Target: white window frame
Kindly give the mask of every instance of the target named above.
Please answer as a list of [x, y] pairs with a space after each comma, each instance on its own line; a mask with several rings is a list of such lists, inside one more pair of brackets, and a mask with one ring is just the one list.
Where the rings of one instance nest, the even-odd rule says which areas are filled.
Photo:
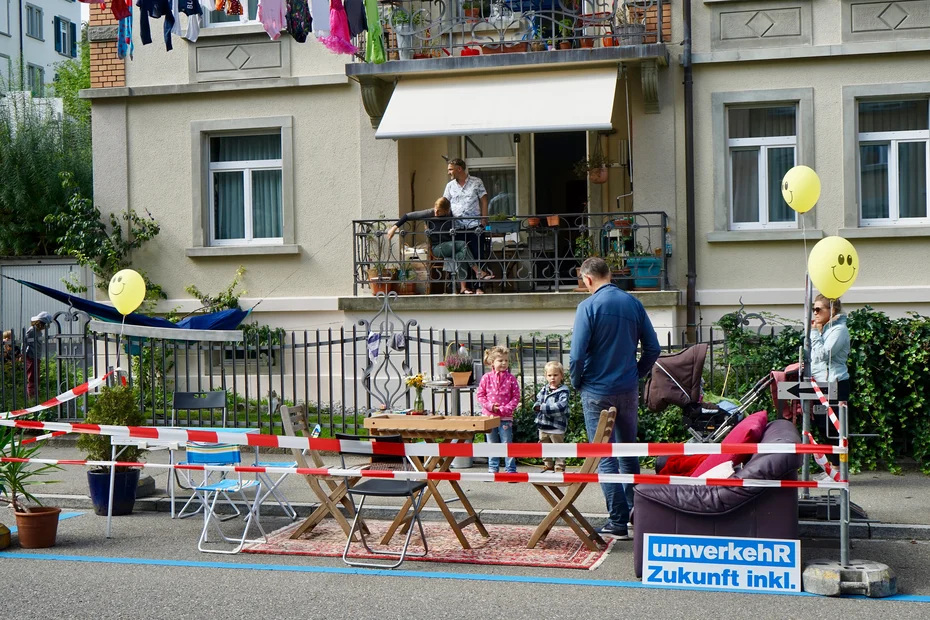
[[59, 54], [68, 58], [72, 58], [71, 52], [72, 46], [70, 31], [71, 21], [61, 16], [56, 16], [58, 21], [59, 27], [57, 32], [55, 33], [56, 41], [59, 45]]
[[[209, 244], [214, 247], [227, 246], [262, 245], [284, 245], [284, 239], [283, 198], [283, 185], [285, 181], [285, 175], [283, 157], [278, 159], [238, 161], [230, 162], [208, 162], [209, 230]], [[253, 229], [252, 218], [252, 172], [262, 170], [281, 170], [282, 188], [282, 237], [256, 238], [252, 236]], [[215, 239], [215, 206], [214, 177], [216, 172], [241, 172], [243, 176], [243, 184], [245, 217], [244, 228], [245, 235], [243, 239]], [[210, 134], [207, 140], [217, 137], [242, 137], [258, 135], [274, 135], [274, 132], [261, 131], [251, 132], [219, 133]], [[209, 160], [210, 154], [209, 147], [206, 154]]]
[[222, 28], [233, 27], [250, 24], [261, 24], [257, 17], [257, 6], [256, 9], [256, 14], [254, 18], [249, 15], [248, 0], [241, 0], [243, 7], [243, 15], [239, 16], [239, 20], [235, 21], [221, 22], [212, 22], [210, 18], [213, 15], [214, 11], [208, 8], [203, 11], [202, 20], [202, 28]]
[[0, 26], [0, 34], [8, 36], [12, 36], [11, 18], [10, 20], [11, 10], [11, 4], [10, 0], [0, 0], [0, 14], [3, 18], [2, 24], [6, 26]]
[[[798, 220], [796, 212], [792, 211], [795, 220], [783, 222], [769, 222], [770, 207], [768, 199], [769, 180], [768, 175], [768, 149], [773, 148], [793, 148], [793, 165], [797, 165], [798, 157], [797, 122], [798, 104], [792, 104], [747, 106], [727, 106], [727, 126], [729, 126], [729, 111], [736, 109], [757, 109], [773, 107], [787, 107], [791, 105], [795, 106], [795, 136], [785, 136], [750, 138], [728, 138], [727, 143], [728, 221], [729, 230], [737, 231], [744, 230], [792, 230], [798, 228]], [[733, 152], [755, 150], [759, 151], [758, 162], [758, 178], [759, 222], [734, 222], [734, 194]]]
[[[26, 74], [27, 86], [29, 90], [39, 97], [44, 96], [45, 80], [45, 68], [41, 66], [30, 63], [27, 63], [26, 70]], [[39, 84], [35, 84], [34, 76], [38, 77]]]
[[[40, 7], [28, 3], [25, 5], [26, 11], [26, 36], [37, 40], [44, 41], [44, 30], [43, 26], [44, 14], [44, 10]], [[30, 30], [34, 30], [38, 32], [30, 33]], [[30, 28], [35, 25], [35, 28]]]
[[[900, 188], [898, 184], [898, 146], [903, 143], [924, 142], [926, 157], [926, 187], [930, 190], [930, 119], [928, 117], [928, 130], [880, 132], [860, 132], [857, 136], [856, 147], [857, 203], [859, 207], [859, 227], [904, 226], [930, 226], [930, 192], [929, 190], [925, 209], [926, 216], [920, 218], [900, 218]], [[862, 212], [862, 165], [859, 147], [870, 145], [888, 145], [888, 180], [889, 218], [864, 218]], [[856, 113], [858, 119], [859, 103], [870, 101], [867, 99], [857, 100]]]
[[[464, 158], [468, 170], [470, 175], [473, 169], [480, 170], [505, 170], [512, 169], [515, 177], [514, 186], [515, 193], [514, 200], [514, 208], [519, 213], [520, 195], [520, 181], [518, 161], [519, 148], [514, 148], [514, 156], [498, 157]], [[467, 152], [466, 136], [461, 137], [461, 152], [464, 156]], [[488, 196], [489, 202], [492, 197], [489, 191]]]

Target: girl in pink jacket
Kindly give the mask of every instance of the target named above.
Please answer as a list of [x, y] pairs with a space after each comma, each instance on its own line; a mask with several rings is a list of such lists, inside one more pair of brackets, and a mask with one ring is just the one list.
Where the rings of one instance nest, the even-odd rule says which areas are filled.
[[[488, 432], [486, 436], [489, 443], [513, 443], [513, 414], [520, 402], [520, 389], [517, 380], [509, 371], [509, 350], [502, 346], [496, 346], [486, 351], [484, 359], [485, 366], [491, 370], [483, 376], [476, 392], [476, 398], [482, 409], [482, 415], [500, 417], [500, 426]], [[489, 457], [489, 473], [499, 473], [501, 457]], [[506, 457], [505, 473], [516, 473], [516, 457]]]

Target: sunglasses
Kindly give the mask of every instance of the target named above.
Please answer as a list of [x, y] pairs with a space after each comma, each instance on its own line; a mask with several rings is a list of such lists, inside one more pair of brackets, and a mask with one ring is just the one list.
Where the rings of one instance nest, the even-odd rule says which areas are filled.
[[814, 313], [819, 313], [826, 310], [822, 307], [813, 307], [812, 309]]

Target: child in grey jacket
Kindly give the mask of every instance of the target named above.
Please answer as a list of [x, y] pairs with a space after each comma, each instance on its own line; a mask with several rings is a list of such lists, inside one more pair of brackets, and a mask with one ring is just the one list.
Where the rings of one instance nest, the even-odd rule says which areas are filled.
[[[545, 366], [545, 373], [547, 385], [537, 394], [534, 409], [537, 413], [535, 420], [538, 430], [540, 443], [563, 443], [568, 421], [569, 403], [569, 388], [563, 384], [564, 378], [564, 367], [557, 361], [550, 361]], [[565, 472], [565, 458], [556, 458], [555, 463], [555, 472]], [[544, 460], [543, 472], [553, 471], [553, 459], [548, 458]]]

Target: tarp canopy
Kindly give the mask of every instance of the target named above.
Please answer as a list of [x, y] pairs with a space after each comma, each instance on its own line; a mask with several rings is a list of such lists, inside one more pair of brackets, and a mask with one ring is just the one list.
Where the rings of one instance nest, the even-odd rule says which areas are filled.
[[614, 66], [571, 71], [454, 76], [418, 79], [401, 79], [395, 88], [376, 133], [377, 138], [395, 138], [494, 133], [530, 133], [611, 129], [615, 93], [618, 81], [618, 68]]
[[[137, 313], [131, 313], [125, 317], [125, 324], [145, 327], [155, 327], [182, 330], [231, 330], [237, 328], [249, 314], [251, 310], [244, 311], [237, 308], [210, 313], [192, 315], [174, 323], [162, 318], [152, 317]], [[92, 301], [38, 284], [18, 279], [10, 278], [23, 285], [33, 289], [102, 321], [117, 323], [123, 322], [123, 317], [114, 307]]]

